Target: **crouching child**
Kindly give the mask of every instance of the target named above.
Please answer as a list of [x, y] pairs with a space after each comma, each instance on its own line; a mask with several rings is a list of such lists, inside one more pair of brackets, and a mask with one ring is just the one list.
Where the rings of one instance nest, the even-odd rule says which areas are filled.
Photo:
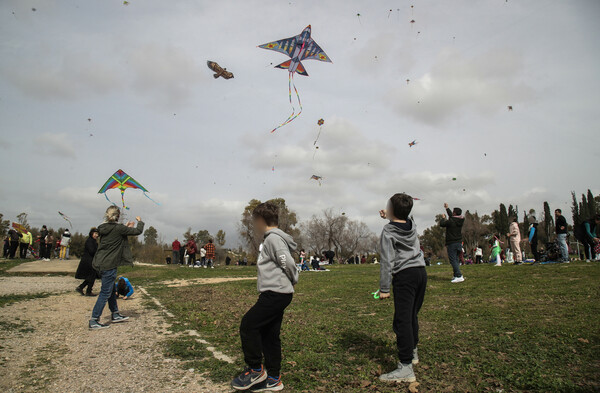
[[294, 286], [298, 280], [298, 271], [291, 253], [296, 250], [296, 244], [291, 236], [282, 231], [278, 227], [278, 207], [270, 203], [262, 203], [256, 207], [252, 215], [255, 232], [263, 238], [259, 251], [257, 266], [258, 277], [257, 284], [259, 295], [257, 302], [244, 316], [241, 321], [240, 332], [243, 353], [247, 368], [232, 381], [232, 387], [237, 390], [249, 390], [254, 392], [279, 391], [283, 389], [280, 374], [282, 356], [281, 351], [280, 330], [285, 309], [291, 303], [294, 291]]
[[380, 217], [390, 220], [384, 227], [381, 235], [380, 244], [381, 261], [380, 266], [380, 299], [390, 298], [390, 289], [393, 288], [394, 309], [393, 328], [396, 338], [399, 360], [397, 369], [386, 374], [380, 375], [380, 380], [388, 382], [415, 382], [416, 378], [413, 368], [418, 362], [417, 346], [419, 339], [418, 313], [423, 303], [427, 281], [424, 258], [419, 242], [415, 223], [409, 216], [413, 206], [413, 198], [406, 194], [402, 193], [391, 197], [385, 210], [380, 210]]

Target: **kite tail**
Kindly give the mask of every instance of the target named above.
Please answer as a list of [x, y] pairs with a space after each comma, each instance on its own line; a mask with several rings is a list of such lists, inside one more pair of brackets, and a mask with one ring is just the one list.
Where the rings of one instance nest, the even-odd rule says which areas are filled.
[[[289, 100], [293, 110], [291, 115], [282, 123], [271, 131], [271, 133], [275, 132], [278, 129], [290, 123], [295, 119], [301, 114], [303, 110], [300, 97], [297, 89], [295, 85], [293, 73], [289, 73]], [[295, 108], [292, 101], [292, 93], [291, 95], [292, 85], [296, 94], [298, 103], [300, 108], [300, 110], [296, 115]]]
[[117, 206], [115, 203], [110, 200], [106, 194], [107, 193], [104, 193], [106, 200], [110, 203], [115, 206]]
[[124, 193], [123, 191], [121, 192], [122, 200], [123, 208], [127, 210], [129, 210], [129, 207], [126, 206], [124, 200]]
[[159, 203], [155, 201], [150, 197], [148, 196], [146, 192], [144, 192], [144, 196], [145, 196], [149, 199], [156, 204], [160, 206], [160, 203]]

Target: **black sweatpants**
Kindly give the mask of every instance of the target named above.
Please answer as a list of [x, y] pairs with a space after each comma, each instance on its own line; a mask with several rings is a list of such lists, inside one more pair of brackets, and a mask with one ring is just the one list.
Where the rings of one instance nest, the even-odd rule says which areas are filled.
[[79, 287], [83, 292], [83, 290], [86, 286], [87, 288], [86, 293], [89, 294], [93, 293], [92, 292], [92, 289], [95, 282], [95, 277], [91, 276], [83, 281]]
[[393, 329], [396, 335], [399, 360], [404, 364], [411, 363], [413, 358], [413, 351], [416, 347], [419, 341], [418, 334], [419, 330], [418, 317], [418, 313], [423, 303], [426, 289], [427, 279], [426, 271], [424, 267], [415, 267], [403, 270], [393, 275], [392, 283], [395, 309], [393, 325]]
[[578, 241], [582, 242], [585, 255], [586, 259], [590, 260], [596, 258], [594, 250], [595, 243], [586, 235], [584, 235], [576, 238]]
[[29, 247], [29, 243], [20, 243], [19, 250], [21, 259], [26, 259], [27, 255], [27, 252]]
[[536, 262], [540, 262], [540, 255], [537, 249], [538, 245], [538, 241], [530, 243], [530, 245], [534, 258]]
[[269, 376], [276, 377], [280, 376], [281, 362], [281, 349], [280, 332], [284, 311], [292, 301], [293, 295], [268, 291], [260, 294], [257, 303], [246, 313], [242, 319], [240, 329], [240, 333], [245, 362], [250, 367], [257, 369], [261, 367], [264, 354], [264, 364]]
[[9, 258], [12, 259], [16, 257], [17, 249], [19, 245], [19, 242], [17, 241], [12, 241], [11, 239], [10, 243], [9, 254]]

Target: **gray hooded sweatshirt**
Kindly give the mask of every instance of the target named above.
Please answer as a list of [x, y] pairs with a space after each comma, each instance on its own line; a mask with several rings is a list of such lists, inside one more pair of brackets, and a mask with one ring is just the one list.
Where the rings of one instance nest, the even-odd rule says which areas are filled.
[[391, 223], [386, 224], [383, 229], [380, 240], [380, 251], [381, 255], [380, 270], [380, 292], [389, 293], [393, 274], [396, 274], [402, 270], [414, 267], [425, 267], [425, 261], [420, 246], [415, 223], [411, 219], [412, 227], [410, 230], [404, 230]]
[[270, 291], [289, 294], [294, 292], [294, 286], [298, 281], [298, 271], [291, 253], [296, 250], [297, 246], [292, 237], [278, 228], [275, 228], [265, 233], [263, 242], [260, 247], [259, 256], [257, 263], [258, 276], [257, 283], [259, 293]]

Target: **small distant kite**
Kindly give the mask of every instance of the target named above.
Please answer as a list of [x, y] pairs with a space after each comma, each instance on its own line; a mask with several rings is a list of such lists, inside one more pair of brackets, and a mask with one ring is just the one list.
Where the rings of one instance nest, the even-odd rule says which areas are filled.
[[407, 84], [408, 85], [410, 81], [410, 79], [408, 79], [406, 80]]
[[30, 9], [34, 12], [36, 11], [36, 8], [34, 8]]
[[361, 24], [362, 25], [360, 18], [361, 14], [359, 13], [356, 14], [356, 15], [358, 19], [360, 25]]
[[318, 120], [317, 124], [320, 126], [322, 126], [324, 124], [324, 120], [322, 118]]
[[323, 179], [323, 177], [322, 176], [312, 175], [310, 179], [312, 180], [316, 180], [319, 184], [319, 186], [321, 186], [321, 182]]
[[513, 107], [511, 106], [507, 106], [508, 111], [513, 111]]
[[394, 10], [390, 9], [388, 15], [388, 20], [390, 16], [393, 11]]
[[229, 79], [234, 78], [234, 77], [233, 73], [229, 72], [226, 68], [222, 68], [222, 67], [218, 65], [218, 63], [211, 61], [207, 61], [207, 67], [216, 73], [212, 76], [216, 79], [220, 77], [222, 77], [225, 79]]
[[458, 178], [454, 177], [453, 176], [452, 181], [456, 181], [457, 179]]
[[414, 19], [410, 21], [411, 25], [415, 23], [415, 20]]
[[70, 218], [63, 213], [59, 211], [58, 210], [58, 214], [69, 223], [71, 230], [72, 228], [72, 221], [71, 223]]
[[[274, 132], [278, 129], [290, 123], [302, 113], [302, 105], [299, 94], [294, 83], [294, 72], [304, 76], [308, 75], [301, 61], [311, 59], [327, 62], [331, 62], [330, 58], [316, 42], [311, 37], [311, 25], [308, 25], [300, 34], [293, 37], [287, 38], [261, 45], [258, 47], [265, 49], [277, 51], [290, 57], [291, 59], [279, 64], [275, 68], [287, 69], [289, 73], [289, 80], [288, 85], [290, 106], [292, 106], [292, 114], [282, 123], [270, 132]], [[300, 111], [296, 114], [294, 106], [292, 102], [292, 86], [294, 87]]]
[[417, 144], [419, 143], [415, 140], [414, 140], [408, 144], [411, 148]]
[[112, 175], [106, 182], [98, 192], [99, 193], [103, 193], [108, 201], [114, 205], [115, 205], [108, 197], [106, 194], [107, 191], [111, 189], [119, 189], [121, 192], [122, 202], [124, 209], [130, 209], [125, 205], [124, 198], [124, 194], [125, 190], [129, 188], [142, 190], [145, 196], [152, 201], [158, 205], [161, 205], [155, 201], [147, 195], [148, 191], [138, 182], [130, 176], [120, 169]]
[[90, 118], [87, 119], [89, 123], [90, 122], [93, 120]]
[[130, 5], [129, 4], [129, 2], [127, 1], [123, 1], [123, 5], [126, 6]]
[[316, 144], [318, 141], [319, 140], [322, 128], [323, 123], [324, 125], [324, 121], [321, 117], [321, 119], [319, 119], [317, 123], [320, 128], [319, 127], [319, 131], [317, 137], [314, 142], [313, 145], [317, 145]]

